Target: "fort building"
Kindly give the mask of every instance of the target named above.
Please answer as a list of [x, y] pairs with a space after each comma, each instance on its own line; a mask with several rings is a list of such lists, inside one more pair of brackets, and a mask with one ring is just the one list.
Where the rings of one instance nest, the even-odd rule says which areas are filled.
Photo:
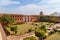
[[[44, 13], [41, 11], [39, 14], [39, 15], [5, 14], [14, 18], [14, 23], [21, 23], [21, 22], [34, 22], [37, 21], [40, 16], [46, 16], [50, 18], [48, 20], [49, 22], [60, 22], [60, 16], [53, 16], [53, 17], [48, 15], [44, 15]], [[2, 14], [0, 13], [0, 17], [2, 17], [4, 14]], [[52, 19], [50, 19], [51, 17]], [[55, 19], [54, 18], [55, 18]], [[52, 19], [53, 19], [53, 20]]]
[[[38, 19], [40, 15], [42, 16], [43, 14], [43, 12], [39, 12], [42, 14], [39, 15], [28, 15], [16, 14], [5, 14], [7, 15], [8, 15], [14, 18], [14, 23], [26, 22], [33, 22], [38, 20], [36, 19]], [[1, 18], [4, 14], [0, 14], [0, 16]]]

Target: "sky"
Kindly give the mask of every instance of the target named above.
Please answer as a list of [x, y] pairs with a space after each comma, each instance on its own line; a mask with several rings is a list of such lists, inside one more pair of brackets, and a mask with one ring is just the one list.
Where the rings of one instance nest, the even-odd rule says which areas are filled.
[[8, 13], [19, 14], [30, 15], [34, 14], [32, 15], [38, 15], [42, 10], [46, 16], [47, 15], [48, 15], [55, 12], [60, 12], [60, 0], [0, 0], [0, 13], [5, 13], [10, 14]]

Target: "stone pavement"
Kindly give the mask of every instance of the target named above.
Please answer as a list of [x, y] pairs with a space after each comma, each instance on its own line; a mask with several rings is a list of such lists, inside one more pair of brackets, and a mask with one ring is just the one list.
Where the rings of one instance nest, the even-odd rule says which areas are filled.
[[22, 40], [27, 37], [34, 36], [35, 36], [34, 30], [33, 32], [27, 33], [23, 35], [19, 36], [8, 36], [7, 39], [10, 40]]

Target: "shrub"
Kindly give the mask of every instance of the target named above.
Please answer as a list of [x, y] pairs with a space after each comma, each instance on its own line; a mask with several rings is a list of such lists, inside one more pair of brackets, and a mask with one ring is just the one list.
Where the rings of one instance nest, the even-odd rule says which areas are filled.
[[12, 27], [11, 28], [10, 27], [11, 31], [15, 32], [16, 35], [17, 31], [17, 26]]
[[46, 31], [44, 32], [48, 31], [46, 29], [46, 25], [42, 25], [40, 28], [40, 29]]
[[35, 35], [38, 37], [42, 37], [43, 39], [46, 35], [45, 36], [45, 31], [43, 30], [37, 29], [35, 31]]
[[35, 26], [38, 26], [38, 24], [35, 24]]
[[34, 28], [37, 29], [37, 27]]
[[22, 40], [37, 40], [35, 37], [31, 36], [32, 37], [27, 37]]
[[56, 28], [55, 28], [52, 29], [54, 30], [50, 32], [49, 35], [53, 34], [58, 31], [57, 30]]
[[57, 29], [55, 28], [52, 30], [55, 32], [57, 32]]
[[55, 33], [55, 31], [52, 31], [48, 34], [50, 35]]
[[33, 31], [32, 30], [32, 28], [28, 29], [29, 32]]
[[18, 22], [13, 25], [15, 25], [24, 24], [24, 22]]
[[11, 34], [10, 33], [8, 29], [9, 28], [5, 26], [4, 29], [6, 33], [7, 36]]
[[33, 25], [34, 25], [34, 23], [30, 23]]
[[46, 25], [43, 25], [39, 28], [41, 29], [45, 29], [46, 27]]

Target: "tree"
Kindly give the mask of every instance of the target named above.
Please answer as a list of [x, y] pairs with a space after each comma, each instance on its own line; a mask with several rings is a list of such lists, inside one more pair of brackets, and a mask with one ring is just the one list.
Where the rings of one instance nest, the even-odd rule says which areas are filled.
[[38, 21], [48, 21], [48, 16], [40, 16], [38, 19]]
[[60, 19], [56, 16], [50, 16], [49, 19], [49, 21], [56, 22], [58, 22], [58, 19]]
[[14, 22], [14, 21], [13, 17], [7, 15], [3, 15], [0, 19], [1, 19], [0, 22], [4, 25], [6, 25], [10, 23], [10, 24]]
[[59, 16], [57, 12], [55, 12], [51, 14], [49, 18], [49, 21], [54, 22], [60, 22], [57, 20], [59, 20], [58, 16]]
[[35, 30], [35, 34], [38, 38], [39, 36], [39, 40], [43, 40], [44, 37], [46, 37], [45, 33], [46, 34], [47, 33], [43, 30], [37, 29]]
[[37, 40], [35, 37], [31, 36], [32, 37], [27, 37], [22, 40]]

